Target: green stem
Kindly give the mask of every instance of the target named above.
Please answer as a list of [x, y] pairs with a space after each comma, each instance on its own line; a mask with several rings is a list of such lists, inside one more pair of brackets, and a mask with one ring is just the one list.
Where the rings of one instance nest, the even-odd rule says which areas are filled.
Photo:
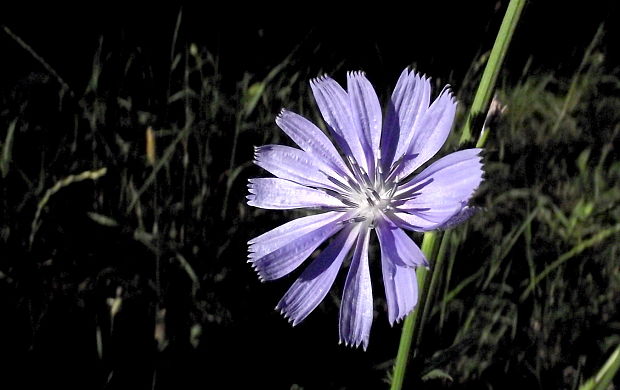
[[[473, 118], [487, 111], [497, 78], [511, 39], [525, 3], [525, 0], [511, 0], [509, 4], [483, 74], [472, 105], [466, 119], [460, 142], [464, 143], [471, 139], [471, 122]], [[424, 325], [424, 313], [426, 305], [431, 304], [429, 291], [431, 286], [436, 286], [439, 280], [433, 280], [441, 277], [441, 272], [431, 272], [431, 282], [427, 284], [429, 273], [426, 269], [421, 268], [417, 270], [418, 289], [421, 293], [416, 309], [410, 313], [404, 321], [399, 347], [394, 366], [390, 390], [398, 390], [402, 389], [405, 374], [413, 340], [419, 340], [419, 334]], [[422, 250], [431, 263], [432, 254], [437, 244], [437, 236], [435, 232], [425, 233], [422, 245]], [[476, 146], [481, 148], [485, 144], [488, 132], [483, 132]], [[422, 316], [417, 314], [422, 311]]]
[[[472, 136], [472, 132], [471, 128], [473, 119], [486, 112], [488, 109], [498, 76], [513, 34], [523, 8], [525, 4], [525, 0], [511, 0], [507, 9], [499, 31], [492, 49], [473, 102], [465, 121], [461, 135], [460, 142], [462, 144], [471, 140]], [[489, 132], [483, 132], [476, 146], [481, 148], [485, 143]]]
[[[419, 329], [420, 323], [418, 319], [418, 312], [423, 309], [424, 300], [419, 299], [417, 308], [407, 316], [403, 324], [398, 352], [391, 381], [391, 389], [393, 390], [402, 388], [412, 342], [416, 329]], [[422, 245], [422, 250], [429, 261], [435, 248], [437, 236], [434, 232], [425, 233]], [[424, 268], [418, 268], [417, 273], [418, 289], [420, 292], [420, 298], [424, 295], [426, 280], [426, 276], [429, 271]]]
[[[443, 272], [444, 261], [448, 245], [449, 245], [451, 231], [447, 231], [442, 235], [439, 246], [439, 250], [436, 257], [431, 270], [430, 271], [430, 284], [428, 284], [428, 291], [426, 295], [426, 301], [422, 311], [422, 315], [420, 318], [420, 324], [425, 324], [433, 308], [439, 283]], [[416, 348], [418, 348], [422, 339], [424, 328], [420, 326], [418, 330], [415, 334], [414, 347], [414, 355]]]
[[583, 385], [578, 390], [605, 390], [609, 388], [612, 381], [615, 376], [620, 369], [620, 346], [619, 344], [603, 366], [599, 371], [596, 376], [590, 379]]

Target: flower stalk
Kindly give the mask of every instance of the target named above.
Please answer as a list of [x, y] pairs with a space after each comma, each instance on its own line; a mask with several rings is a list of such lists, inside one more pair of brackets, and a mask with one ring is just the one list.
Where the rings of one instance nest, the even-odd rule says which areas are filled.
[[[421, 292], [417, 307], [405, 318], [401, 335], [399, 347], [391, 380], [391, 389], [401, 389], [403, 384], [412, 342], [415, 334], [419, 333], [421, 316], [419, 314], [423, 309], [426, 302], [424, 298], [428, 293], [426, 285], [427, 275], [432, 270], [424, 268], [418, 268], [417, 273], [418, 288]], [[437, 243], [437, 234], [434, 232], [425, 233], [421, 248], [424, 254], [430, 259]]]
[[[403, 384], [412, 344], [413, 344], [414, 352], [420, 339], [420, 334], [428, 317], [426, 307], [432, 304], [435, 295], [431, 293], [431, 288], [437, 285], [442, 273], [440, 259], [445, 256], [440, 256], [435, 260], [432, 256], [436, 251], [438, 244], [443, 241], [438, 233], [432, 232], [424, 234], [422, 250], [431, 265], [430, 271], [419, 267], [417, 271], [417, 279], [421, 293], [416, 309], [407, 316], [404, 322], [398, 351], [393, 370], [390, 390], [401, 390]], [[515, 29], [525, 4], [525, 0], [511, 0], [505, 14], [474, 99], [464, 123], [460, 140], [461, 144], [471, 141], [472, 135], [472, 120], [488, 110], [498, 76], [504, 59]], [[475, 147], [483, 147], [488, 136], [488, 131], [483, 131]], [[443, 239], [448, 239], [449, 234], [445, 234]], [[430, 282], [426, 280], [430, 278]]]
[[[526, 1], [524, 0], [511, 0], [509, 4], [484, 71], [472, 105], [465, 120], [461, 135], [460, 142], [462, 144], [470, 141], [472, 137], [472, 121], [477, 117], [488, 110], [498, 76], [515, 29]], [[481, 136], [477, 144], [478, 147], [483, 146], [487, 138], [488, 132], [484, 132]]]

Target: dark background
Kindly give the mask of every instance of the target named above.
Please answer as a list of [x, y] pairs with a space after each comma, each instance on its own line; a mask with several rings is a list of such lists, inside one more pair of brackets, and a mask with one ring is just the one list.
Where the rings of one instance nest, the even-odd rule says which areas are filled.
[[[319, 4], [298, 10], [283, 7], [263, 8], [252, 6], [239, 10], [233, 5], [218, 7], [187, 5], [168, 5], [157, 7], [94, 7], [85, 3], [65, 7], [48, 4], [18, 9], [4, 9], [1, 20], [28, 43], [72, 85], [81, 85], [89, 75], [89, 64], [102, 36], [105, 44], [120, 50], [141, 47], [153, 64], [166, 70], [170, 57], [170, 46], [179, 10], [183, 7], [180, 43], [194, 42], [219, 55], [222, 65], [231, 76], [238, 76], [240, 72], [265, 70], [289, 54], [298, 45], [305, 46], [304, 55], [320, 46], [319, 55], [305, 58], [312, 65], [328, 69], [344, 61], [346, 69], [360, 68], [369, 73], [376, 69], [388, 70], [389, 80], [407, 64], [416, 63], [423, 71], [432, 69], [435, 74], [446, 75], [453, 71], [461, 77], [473, 60], [483, 51], [490, 50], [507, 3], [499, 1], [460, 2], [456, 1], [414, 2], [409, 5], [390, 5], [371, 10], [354, 7], [344, 10]], [[587, 45], [601, 23], [606, 25], [606, 42], [610, 62], [617, 63], [619, 53], [614, 44], [618, 35], [618, 7], [615, 1], [564, 2], [548, 1], [529, 1], [520, 25], [518, 38], [511, 45], [507, 68], [519, 70], [530, 56], [534, 59], [534, 69], [552, 69], [559, 72], [572, 72], [575, 62], [580, 60], [579, 51]], [[2, 78], [13, 79], [22, 76], [34, 66], [30, 57], [4, 36], [3, 45]]]

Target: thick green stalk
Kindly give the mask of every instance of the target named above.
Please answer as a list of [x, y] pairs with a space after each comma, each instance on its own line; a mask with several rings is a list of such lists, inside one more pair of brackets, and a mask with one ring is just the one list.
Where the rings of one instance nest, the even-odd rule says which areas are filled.
[[[470, 141], [472, 137], [472, 123], [473, 119], [486, 112], [488, 109], [498, 76], [513, 34], [525, 3], [525, 0], [511, 0], [509, 4], [483, 74], [473, 102], [465, 121], [461, 135], [460, 144]], [[484, 145], [487, 137], [487, 132], [483, 132], [477, 144], [478, 147]]]
[[433, 268], [429, 270], [430, 274], [430, 283], [425, 284], [428, 286], [425, 303], [422, 309], [417, 309], [423, 314], [419, 318], [420, 326], [416, 329], [415, 338], [413, 342], [414, 348], [419, 347], [424, 329], [421, 325], [426, 323], [429, 316], [432, 311], [440, 281], [443, 271], [444, 262], [446, 255], [447, 248], [449, 244], [451, 231], [448, 231], [441, 235], [440, 234], [439, 248], [433, 264]]
[[[461, 138], [461, 143], [469, 141], [471, 137], [471, 123], [473, 118], [487, 111], [497, 78], [511, 39], [525, 3], [525, 0], [511, 0], [509, 4], [478, 88], [472, 105], [466, 119]], [[441, 272], [430, 273], [426, 269], [419, 268], [417, 272], [418, 288], [420, 292], [419, 301], [415, 310], [407, 316], [404, 322], [398, 351], [391, 380], [391, 390], [400, 390], [402, 387], [413, 340], [418, 340], [418, 334], [424, 325], [425, 315], [417, 315], [420, 311], [424, 313], [426, 305], [433, 303], [428, 300], [429, 296], [430, 286], [436, 285], [438, 281], [433, 279], [441, 277]], [[432, 266], [432, 255], [438, 242], [436, 233], [431, 232], [424, 235], [422, 249]], [[483, 132], [476, 146], [480, 147], [484, 146], [488, 132]], [[429, 273], [431, 274], [431, 282], [427, 283]]]
[[[412, 341], [416, 332], [420, 325], [418, 318], [418, 313], [423, 309], [424, 301], [420, 298], [425, 295], [426, 277], [429, 271], [424, 268], [418, 268], [417, 273], [418, 289], [420, 292], [420, 297], [417, 308], [408, 315], [404, 321], [401, 335], [400, 342], [393, 373], [391, 380], [391, 389], [401, 389], [403, 384]], [[437, 242], [437, 235], [433, 232], [425, 233], [422, 245], [422, 249], [429, 262]]]

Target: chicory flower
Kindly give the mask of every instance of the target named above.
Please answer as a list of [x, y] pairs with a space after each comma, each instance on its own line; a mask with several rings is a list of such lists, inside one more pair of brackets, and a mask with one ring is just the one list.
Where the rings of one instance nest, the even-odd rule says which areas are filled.
[[416, 175], [411, 175], [440, 150], [448, 136], [454, 120], [456, 103], [449, 88], [444, 88], [436, 99], [430, 104], [431, 88], [429, 79], [405, 68], [398, 81], [384, 115], [373, 87], [362, 72], [348, 72], [346, 90], [330, 77], [325, 76], [312, 80], [310, 84], [318, 106], [336, 146], [324, 132], [304, 117], [283, 109], [275, 122], [300, 148], [270, 144], [255, 149], [255, 163], [276, 177], [249, 179], [248, 205], [267, 209], [286, 209], [309, 208], [322, 212], [293, 220], [249, 241], [249, 260], [262, 281], [278, 279], [294, 271], [324, 242], [334, 237], [301, 274], [276, 306], [295, 326], [320, 304], [330, 289], [343, 262], [352, 254], [340, 309], [340, 340], [348, 345], [367, 347], [373, 316], [373, 301], [368, 252], [371, 231], [375, 230], [380, 246], [382, 272], [390, 324], [400, 320], [415, 307], [419, 295], [415, 271], [418, 266], [428, 266], [425, 256], [405, 230], [423, 232], [450, 227], [468, 218], [474, 211], [467, 204], [482, 180], [481, 149], [470, 149], [454, 152], [434, 162]]

